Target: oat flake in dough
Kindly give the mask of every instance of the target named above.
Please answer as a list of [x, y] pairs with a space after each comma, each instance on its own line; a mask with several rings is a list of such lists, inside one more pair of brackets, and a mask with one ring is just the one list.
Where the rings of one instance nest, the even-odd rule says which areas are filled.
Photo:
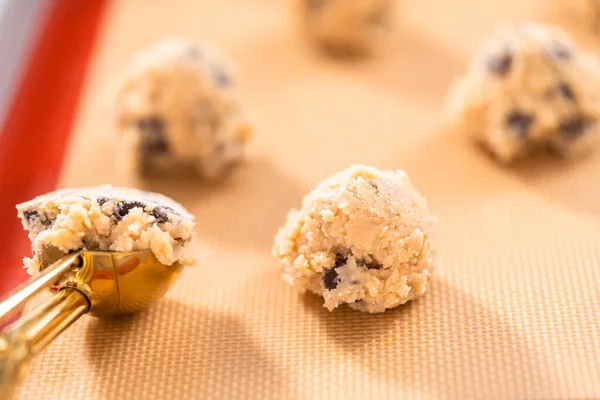
[[374, 313], [398, 306], [425, 293], [434, 268], [434, 251], [433, 236], [436, 220], [430, 213], [425, 200], [413, 186], [407, 174], [402, 171], [384, 171], [361, 165], [355, 165], [319, 183], [316, 188], [304, 197], [301, 209], [290, 211], [285, 225], [277, 232], [272, 250], [274, 256], [283, 264], [285, 279], [294, 286], [323, 296], [327, 308], [331, 310], [345, 303], [357, 310]]
[[169, 265], [178, 262], [184, 265], [189, 265], [194, 261], [186, 248], [192, 237], [195, 225], [194, 218], [178, 203], [167, 197], [157, 193], [144, 192], [136, 189], [105, 186], [58, 190], [17, 205], [18, 214], [32, 242], [33, 257], [23, 259], [29, 273], [36, 273], [40, 268], [40, 264], [47, 252], [59, 250], [64, 253], [79, 250], [132, 251], [150, 249], [162, 264]]

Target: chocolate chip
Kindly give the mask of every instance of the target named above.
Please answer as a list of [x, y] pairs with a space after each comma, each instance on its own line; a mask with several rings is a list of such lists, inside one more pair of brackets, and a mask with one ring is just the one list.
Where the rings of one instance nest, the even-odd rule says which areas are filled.
[[156, 140], [145, 140], [142, 145], [142, 151], [146, 154], [163, 154], [168, 152], [168, 144], [164, 139]]
[[561, 121], [559, 125], [559, 130], [561, 134], [565, 137], [569, 139], [574, 139], [583, 134], [585, 130], [589, 128], [594, 122], [581, 116], [577, 116], [572, 118]]
[[506, 119], [506, 123], [507, 127], [519, 137], [522, 138], [526, 136], [530, 128], [534, 121], [534, 117], [532, 115], [516, 110], [510, 113]]
[[368, 269], [378, 270], [382, 268], [383, 266], [382, 264], [373, 259], [374, 260], [369, 263], [363, 263], [364, 266]]
[[84, 249], [89, 250], [96, 251], [94, 250], [99, 250], [99, 245], [95, 240], [87, 238], [84, 238], [82, 241]]
[[335, 264], [334, 268], [340, 267], [346, 264], [347, 262], [348, 257], [338, 253], [336, 256]]
[[113, 215], [119, 222], [123, 218], [129, 213], [132, 208], [138, 207], [144, 209], [145, 205], [144, 203], [137, 201], [122, 201], [118, 203], [118, 204], [113, 213]]
[[155, 217], [158, 223], [164, 223], [168, 221], [168, 217], [164, 209], [160, 207], [156, 207], [149, 213], [154, 217]]
[[23, 216], [30, 225], [35, 219], [39, 219], [40, 217], [40, 215], [38, 211], [36, 210], [27, 210], [23, 212]]
[[513, 62], [513, 58], [512, 54], [506, 52], [496, 56], [489, 59], [487, 63], [487, 67], [489, 71], [496, 74], [501, 76], [505, 76], [510, 70]]
[[568, 47], [564, 45], [560, 44], [556, 44], [547, 50], [546, 52], [549, 58], [554, 59], [567, 60], [571, 58], [573, 53], [571, 49]]
[[137, 121], [137, 126], [142, 135], [141, 151], [147, 154], [162, 154], [169, 151], [169, 146], [165, 136], [165, 125], [164, 120], [156, 116], [153, 116], [141, 119]]
[[232, 81], [231, 76], [225, 71], [221, 68], [217, 67], [213, 67], [213, 77], [217, 83], [220, 87], [226, 87], [231, 85]]
[[138, 128], [142, 131], [145, 132], [155, 133], [162, 134], [164, 130], [164, 123], [162, 119], [156, 116], [152, 116], [150, 117], [141, 119], [137, 121]]
[[332, 268], [324, 273], [322, 279], [324, 287], [328, 290], [332, 290], [336, 288], [340, 281], [340, 279], [338, 274], [335, 270], [335, 268]]
[[378, 184], [371, 180], [369, 180], [368, 183], [369, 186], [374, 190], [376, 195], [380, 195], [381, 193]]
[[558, 84], [557, 89], [558, 92], [561, 96], [570, 101], [574, 101], [575, 99], [575, 95], [572, 89], [568, 84], [563, 82]]
[[96, 199], [97, 204], [100, 206], [101, 206], [106, 203], [109, 199], [110, 198], [106, 197], [101, 196]]
[[30, 225], [36, 221], [38, 221], [47, 228], [48, 227], [52, 226], [54, 222], [54, 220], [48, 219], [46, 215], [39, 212], [40, 211], [34, 210], [28, 210], [24, 211], [23, 216], [26, 220], [29, 225]]

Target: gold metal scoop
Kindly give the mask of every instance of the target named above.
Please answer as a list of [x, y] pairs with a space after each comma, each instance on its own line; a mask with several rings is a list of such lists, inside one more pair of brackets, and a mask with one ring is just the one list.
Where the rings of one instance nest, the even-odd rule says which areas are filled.
[[183, 266], [177, 263], [170, 266], [162, 265], [150, 251], [124, 252], [80, 251], [63, 257], [42, 270], [42, 272], [17, 288], [0, 301], [0, 325], [14, 314], [31, 298], [45, 288], [51, 288], [55, 295], [32, 311], [7, 327], [0, 335], [0, 399], [9, 399], [26, 372], [28, 361], [46, 347], [54, 339], [80, 317], [86, 313], [98, 317], [128, 314], [143, 310], [160, 299], [180, 276]]

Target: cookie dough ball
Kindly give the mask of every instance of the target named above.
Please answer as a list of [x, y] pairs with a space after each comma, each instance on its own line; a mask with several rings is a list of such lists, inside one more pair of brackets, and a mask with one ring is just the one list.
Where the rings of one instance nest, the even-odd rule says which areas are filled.
[[273, 255], [280, 260], [285, 269], [284, 278], [294, 286], [323, 296], [326, 306], [330, 311], [344, 303], [357, 310], [374, 313], [398, 306], [425, 293], [433, 270], [434, 246], [432, 237], [436, 222], [430, 213], [425, 200], [413, 186], [406, 173], [402, 171], [382, 171], [368, 166], [356, 165], [323, 181], [303, 199], [301, 210], [290, 211], [286, 224], [278, 231], [273, 248]]
[[503, 26], [495, 36], [487, 41], [473, 59], [466, 75], [458, 80], [451, 89], [449, 102], [451, 118], [458, 128], [489, 149], [501, 162], [509, 162], [541, 147], [548, 147], [565, 156], [588, 150], [598, 138], [598, 119], [600, 115], [600, 64], [594, 55], [580, 51], [562, 29], [533, 23]]
[[185, 210], [182, 206], [171, 199], [162, 195], [133, 189], [107, 186], [58, 190], [17, 205], [18, 215], [32, 242], [33, 258], [25, 258], [25, 265], [31, 274], [39, 271], [42, 265], [47, 265], [46, 260], [55, 259], [72, 251], [83, 250], [126, 251], [150, 250], [162, 264], [169, 265], [178, 262], [184, 265], [192, 264], [193, 259], [188, 252], [187, 245], [191, 240], [195, 226], [194, 217]]
[[389, 29], [393, 12], [393, 0], [297, 0], [299, 4], [301, 21], [310, 39], [329, 52], [338, 55], [362, 55], [373, 52], [380, 45]]
[[220, 177], [241, 159], [252, 132], [251, 124], [246, 120], [235, 92], [235, 82], [231, 66], [217, 50], [206, 45], [202, 46], [186, 40], [169, 38], [162, 40], [139, 54], [124, 72], [117, 99], [117, 119], [118, 131], [125, 137], [130, 164], [140, 176], [170, 174], [182, 170], [190, 170], [205, 178], [213, 179]]

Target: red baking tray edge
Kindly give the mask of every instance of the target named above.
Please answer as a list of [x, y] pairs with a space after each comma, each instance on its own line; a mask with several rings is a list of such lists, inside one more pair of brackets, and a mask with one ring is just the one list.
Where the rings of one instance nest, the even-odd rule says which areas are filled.
[[8, 110], [6, 119], [0, 135], [0, 252], [2, 259], [0, 266], [0, 296], [27, 278], [22, 266], [22, 258], [31, 254], [27, 236], [16, 216], [15, 204], [55, 189], [59, 178], [74, 119], [98, 32], [109, 0], [53, 0], [45, 19], [41, 23], [28, 59], [24, 64], [24, 71]]

